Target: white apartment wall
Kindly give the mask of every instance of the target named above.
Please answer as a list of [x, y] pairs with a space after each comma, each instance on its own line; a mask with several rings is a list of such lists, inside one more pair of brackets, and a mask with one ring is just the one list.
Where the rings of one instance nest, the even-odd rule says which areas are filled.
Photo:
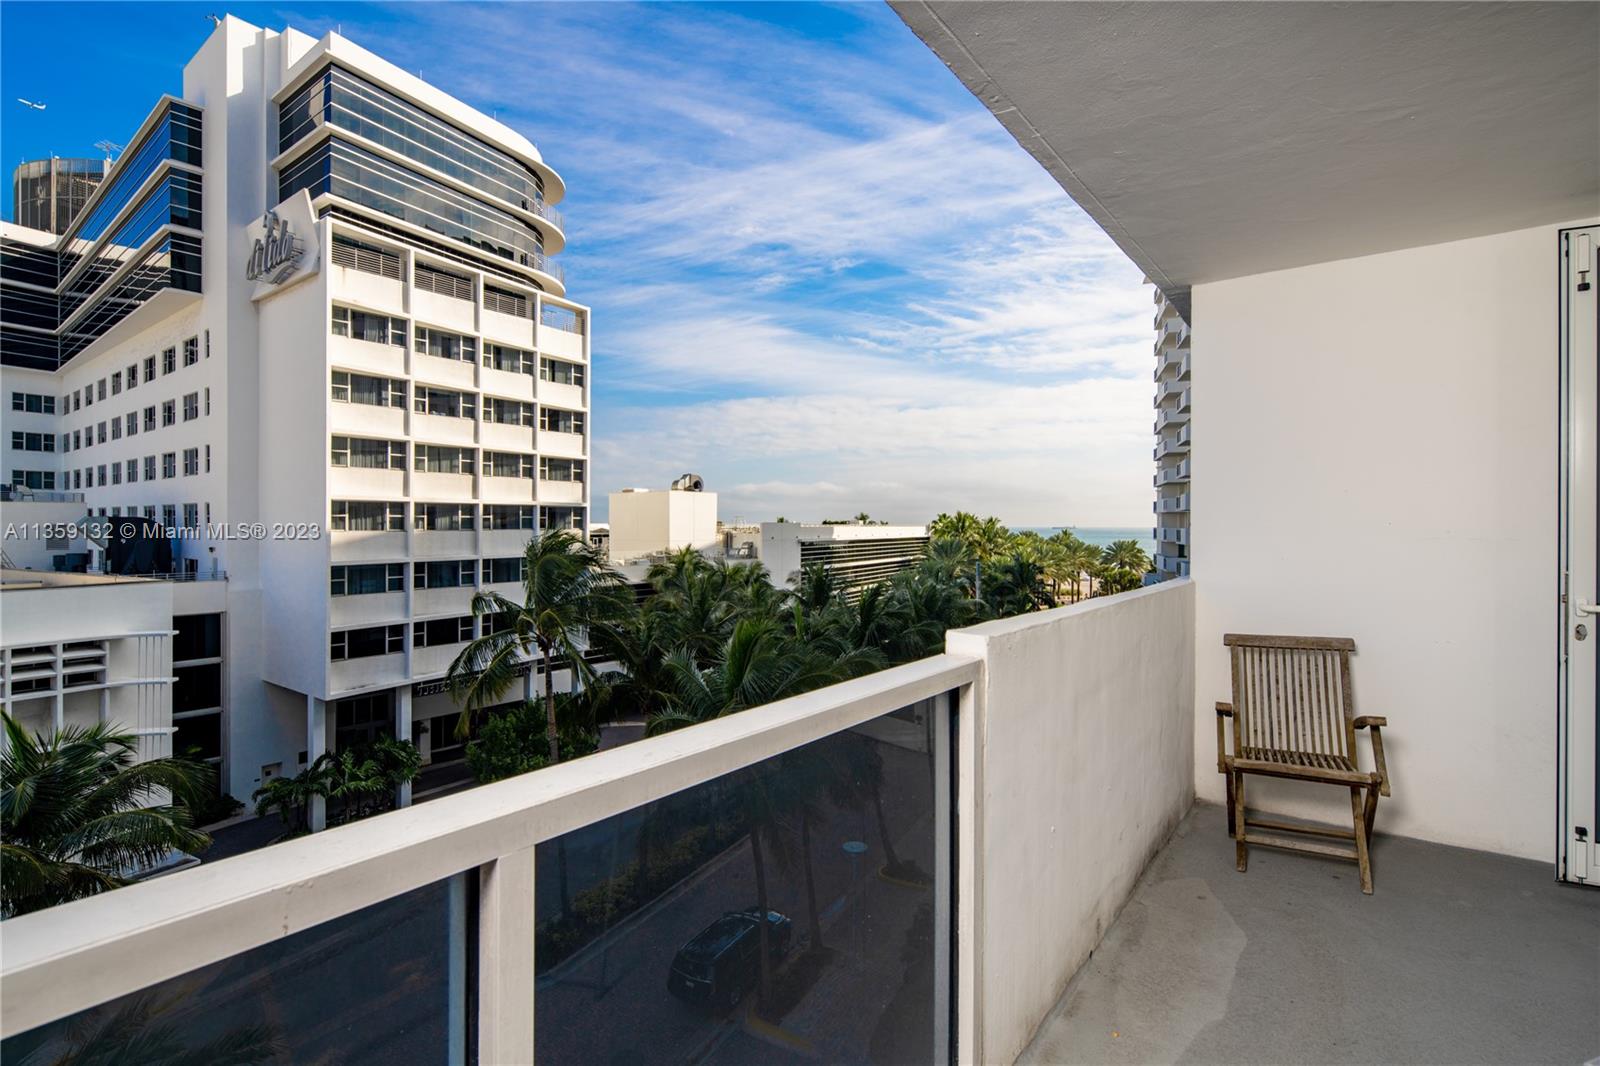
[[977, 967], [975, 1013], [983, 1020], [975, 1061], [1012, 1062], [1116, 916], [1146, 864], [1180, 820], [1192, 802], [1190, 709], [1194, 700], [1195, 585], [1181, 579], [1105, 599], [984, 624], [947, 634], [947, 652], [985, 660], [974, 707], [963, 707], [963, 747], [974, 761], [959, 768], [960, 854], [978, 856], [972, 871], [976, 929], [961, 929], [962, 968]]
[[[1388, 716], [1384, 738], [1394, 797], [1379, 804], [1378, 830], [1545, 860], [1554, 858], [1557, 466], [1556, 225], [1194, 286], [1196, 403], [1203, 430], [1196, 436], [1191, 534], [1199, 592], [1196, 627], [1195, 772], [1199, 795], [1220, 802], [1225, 788], [1215, 769], [1215, 701], [1231, 698], [1224, 632], [1349, 636], [1358, 644], [1353, 669], [1356, 713]], [[1349, 819], [1348, 797], [1331, 787], [1250, 781], [1251, 805], [1326, 820]]]
[[0, 454], [3, 464], [0, 468], [0, 481], [11, 484], [14, 470], [52, 472], [58, 476], [54, 491], [64, 491], [60, 481], [61, 459], [59, 451], [35, 452], [12, 448], [12, 433], [17, 431], [59, 435], [58, 415], [12, 410], [12, 393], [19, 392], [54, 397], [59, 401], [59, 384], [56, 375], [43, 371], [7, 366], [0, 369]]
[[692, 547], [699, 551], [708, 551], [717, 544], [717, 493], [653, 490], [610, 493], [609, 498], [609, 518], [611, 533], [611, 555], [614, 560], [625, 562], [653, 553]]

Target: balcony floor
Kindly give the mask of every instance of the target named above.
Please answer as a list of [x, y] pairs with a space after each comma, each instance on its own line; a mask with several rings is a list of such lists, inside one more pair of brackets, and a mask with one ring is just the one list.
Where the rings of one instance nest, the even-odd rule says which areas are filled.
[[1585, 1062], [1600, 1053], [1600, 891], [1556, 884], [1546, 864], [1381, 835], [1374, 845], [1375, 896], [1361, 895], [1354, 864], [1254, 847], [1248, 874], [1238, 874], [1222, 808], [1198, 803], [1144, 874], [1131, 899], [1018, 1060], [1024, 1063]]

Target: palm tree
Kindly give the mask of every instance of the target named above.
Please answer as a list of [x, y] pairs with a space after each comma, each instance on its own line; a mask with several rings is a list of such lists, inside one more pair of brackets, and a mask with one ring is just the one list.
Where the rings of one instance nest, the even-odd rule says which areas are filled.
[[619, 573], [609, 567], [598, 550], [571, 530], [551, 529], [535, 535], [524, 551], [524, 602], [519, 604], [493, 592], [478, 592], [471, 603], [474, 616], [485, 621], [483, 634], [465, 646], [449, 666], [445, 683], [463, 709], [457, 733], [466, 736], [477, 712], [500, 701], [517, 678], [519, 664], [537, 651], [543, 666], [547, 745], [551, 764], [561, 761], [553, 675], [558, 660], [565, 660], [584, 685], [594, 680], [594, 670], [583, 658], [585, 636], [590, 627], [624, 618], [632, 608], [632, 594]]
[[1001, 560], [991, 569], [992, 581], [988, 598], [998, 615], [1007, 616], [1043, 609], [1052, 603], [1049, 591], [1045, 585], [1044, 571], [1040, 564], [1022, 554], [1017, 554]]
[[[176, 851], [199, 852], [210, 846], [210, 836], [192, 827], [189, 811], [214, 784], [214, 772], [206, 765], [178, 757], [135, 762], [136, 738], [107, 724], [67, 727], [49, 737], [28, 732], [11, 715], [1, 712], [7, 747], [0, 759], [0, 911], [10, 917], [119, 887], [139, 868], [150, 865]], [[180, 800], [176, 804], [160, 802], [165, 794]]]
[[1112, 569], [1122, 569], [1141, 574], [1151, 569], [1150, 558], [1136, 539], [1124, 539], [1111, 542], [1103, 549], [1103, 562]]

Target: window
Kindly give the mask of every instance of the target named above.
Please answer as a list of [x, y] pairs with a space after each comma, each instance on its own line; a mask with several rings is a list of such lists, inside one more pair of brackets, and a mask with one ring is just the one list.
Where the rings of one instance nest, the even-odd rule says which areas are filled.
[[96, 385], [96, 399], [103, 402], [107, 396], [107, 380], [104, 378], [100, 378]]
[[580, 364], [549, 358], [542, 358], [540, 365], [540, 380], [553, 383], [580, 386], [584, 386], [584, 367]]
[[390, 441], [340, 436], [333, 436], [331, 446], [331, 461], [333, 466], [372, 469], [405, 469], [406, 445], [404, 441]]
[[122, 372], [118, 371], [111, 375], [111, 391], [113, 395], [119, 394], [122, 390]]
[[470, 560], [462, 561], [419, 562], [413, 564], [413, 589], [471, 587], [474, 583], [475, 564]]
[[461, 361], [475, 362], [477, 357], [477, 340], [472, 337], [420, 326], [415, 329], [414, 350], [420, 354]]
[[330, 570], [330, 593], [334, 596], [375, 594], [404, 591], [404, 563], [386, 563], [332, 566]]
[[176, 461], [176, 453], [171, 452], [161, 455], [162, 478], [167, 479], [175, 477], [177, 468]]
[[166, 504], [162, 506], [162, 524], [165, 529], [169, 530], [173, 530], [176, 525], [177, 513], [175, 504]]
[[199, 393], [187, 393], [183, 398], [183, 421], [192, 421], [199, 417]]
[[520, 349], [496, 344], [486, 344], [483, 359], [483, 366], [513, 373], [518, 373], [533, 376], [536, 359], [534, 353]]
[[376, 343], [403, 346], [406, 342], [406, 321], [402, 319], [336, 306], [332, 310], [332, 333], [337, 336]]
[[183, 450], [183, 470], [185, 476], [196, 476], [199, 472], [199, 449], [196, 447]]
[[208, 474], [211, 470], [211, 445], [207, 444], [204, 446], [205, 456], [205, 470]]
[[357, 531], [404, 531], [405, 506], [404, 502], [383, 502], [334, 500], [331, 504], [330, 528], [334, 530]]
[[110, 422], [110, 435], [112, 440], [121, 439], [124, 422], [121, 418], [113, 418]]
[[539, 516], [541, 530], [558, 529], [583, 530], [583, 513], [580, 507], [547, 507], [540, 508]]
[[137, 412], [129, 412], [125, 417], [126, 434], [131, 437], [138, 432]]
[[205, 387], [204, 392], [204, 406], [206, 415], [210, 417], [211, 411], [211, 391], [210, 387]]
[[533, 427], [535, 419], [535, 409], [532, 404], [521, 401], [504, 399], [496, 397], [484, 397], [484, 416], [486, 421], [502, 424], [517, 425]]
[[81, 430], [73, 430], [73, 450], [80, 450], [83, 446], [82, 434]]
[[60, 439], [60, 451], [64, 453], [72, 451], [71, 433], [63, 432]]
[[330, 635], [330, 657], [336, 661], [404, 652], [404, 624], [389, 625], [337, 631]]
[[185, 503], [183, 507], [183, 525], [191, 537], [198, 535], [199, 520], [198, 505], [194, 503]]
[[82, 482], [82, 470], [72, 470], [73, 487], [76, 489], [80, 489], [83, 487]]
[[104, 488], [108, 483], [107, 466], [101, 463], [97, 468], [97, 483]]
[[143, 379], [146, 383], [152, 381], [156, 375], [156, 357], [152, 355], [148, 357], [144, 360], [144, 368]]
[[447, 417], [456, 417], [472, 419], [476, 416], [476, 398], [474, 394], [430, 387], [419, 384], [414, 387], [414, 398], [413, 405], [416, 412]]
[[163, 350], [161, 357], [162, 361], [162, 374], [169, 374], [175, 371], [176, 367], [176, 347], [170, 347]]
[[584, 433], [584, 414], [545, 406], [540, 408], [540, 429], [549, 432], [580, 434]]
[[[94, 401], [93, 387], [92, 384], [84, 387], [82, 391], [83, 402], [85, 406], [91, 405]], [[75, 392], [75, 404], [77, 394]]]
[[139, 479], [138, 459], [128, 459], [125, 464], [126, 470], [126, 480], [130, 483], [136, 483]]
[[136, 387], [139, 381], [138, 364], [131, 364], [127, 369], [126, 374], [127, 385], [130, 390]]
[[147, 481], [153, 481], [156, 477], [156, 458], [153, 454], [144, 458], [144, 479]]
[[[121, 463], [114, 463], [110, 465], [111, 485], [119, 485], [122, 481], [123, 467]], [[114, 512], [120, 509], [113, 508]]]
[[56, 398], [52, 396], [20, 392], [12, 392], [11, 410], [30, 413], [54, 414], [56, 410]]
[[103, 421], [97, 424], [96, 429], [96, 435], [97, 443], [106, 443], [107, 439], [107, 423]]
[[163, 402], [161, 406], [162, 412], [162, 426], [168, 426], [174, 425], [176, 421], [176, 401], [172, 400], [168, 400]]
[[485, 509], [484, 524], [486, 530], [532, 530], [535, 525], [534, 507], [525, 505], [487, 505]]
[[56, 474], [52, 471], [27, 470], [13, 469], [11, 473], [11, 479], [10, 483], [14, 486], [43, 491], [48, 491], [56, 489]]
[[209, 329], [205, 329], [204, 332], [204, 338], [205, 358], [209, 359], [211, 356], [211, 339]]
[[473, 474], [475, 466], [475, 453], [471, 448], [417, 444], [415, 448], [414, 469], [419, 472], [457, 474]]
[[[172, 658], [176, 662], [221, 658], [222, 654], [221, 637], [221, 614], [176, 615], [173, 620], [176, 633], [173, 638]], [[197, 706], [213, 706], [216, 704], [200, 704]]]
[[475, 513], [473, 505], [455, 504], [416, 504], [414, 528], [425, 531], [468, 531], [474, 529]]
[[50, 433], [39, 433], [19, 431], [12, 431], [11, 436], [11, 446], [14, 450], [36, 452], [55, 452], [55, 435]]
[[523, 580], [525, 561], [522, 557], [508, 557], [506, 558], [484, 559], [482, 563], [482, 584], [486, 584], [521, 582]]
[[413, 647], [445, 646], [467, 642], [473, 639], [473, 620], [471, 615], [413, 623]]
[[406, 400], [406, 382], [401, 380], [336, 370], [332, 374], [331, 394], [333, 401], [403, 408]]
[[544, 457], [540, 461], [540, 478], [547, 481], [562, 482], [582, 482], [584, 475], [584, 462], [580, 460]]
[[149, 432], [154, 431], [156, 427], [157, 409], [155, 406], [149, 406], [144, 409], [143, 422], [145, 432]]
[[492, 452], [486, 451], [484, 455], [484, 472], [486, 476], [510, 478], [533, 478], [535, 466], [533, 455], [517, 453]]
[[183, 343], [183, 363], [185, 367], [196, 364], [199, 360], [199, 337], [189, 337]]

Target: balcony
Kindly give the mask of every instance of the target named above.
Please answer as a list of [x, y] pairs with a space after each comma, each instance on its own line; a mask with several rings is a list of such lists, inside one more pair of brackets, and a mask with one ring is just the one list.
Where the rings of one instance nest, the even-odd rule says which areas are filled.
[[1160, 514], [1181, 513], [1189, 510], [1189, 493], [1160, 498], [1154, 501], [1153, 508], [1155, 513]]
[[541, 503], [568, 504], [581, 504], [584, 500], [584, 482], [576, 480], [551, 480], [541, 479], [538, 483], [538, 498]]
[[[1180, 399], [1180, 406], [1176, 409], [1163, 409], [1158, 412], [1152, 431], [1158, 434], [1168, 426], [1188, 422], [1189, 416], [1185, 405]], [[1187, 389], [1184, 394], [1187, 395]]]

